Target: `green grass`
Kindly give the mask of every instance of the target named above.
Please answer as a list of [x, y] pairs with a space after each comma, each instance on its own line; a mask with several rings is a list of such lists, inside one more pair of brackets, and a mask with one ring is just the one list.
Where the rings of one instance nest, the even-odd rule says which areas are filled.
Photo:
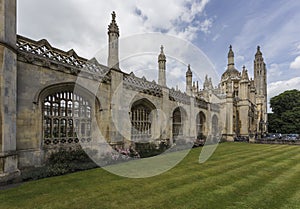
[[219, 145], [216, 151], [206, 163], [202, 164], [198, 163], [201, 148], [193, 149], [184, 160], [172, 169], [158, 176], [141, 179], [132, 179], [116, 176], [100, 168], [82, 172], [25, 183], [18, 187], [0, 192], [0, 208], [93, 208], [116, 208], [120, 209], [127, 208], [137, 208], [141, 209], [148, 208], [211, 208], [216, 209], [223, 208], [234, 209], [251, 208], [255, 209], [262, 208], [272, 209], [277, 208], [300, 208], [300, 146], [250, 144], [242, 143], [224, 143]]

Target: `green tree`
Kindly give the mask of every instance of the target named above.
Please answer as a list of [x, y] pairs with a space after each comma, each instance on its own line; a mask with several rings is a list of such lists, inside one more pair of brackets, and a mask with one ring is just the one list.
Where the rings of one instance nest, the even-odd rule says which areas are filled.
[[293, 90], [289, 90], [282, 93], [270, 99], [270, 108], [271, 106], [273, 113], [268, 114], [269, 128], [269, 132], [293, 133], [299, 133], [300, 131], [300, 91], [299, 91], [295, 89]]

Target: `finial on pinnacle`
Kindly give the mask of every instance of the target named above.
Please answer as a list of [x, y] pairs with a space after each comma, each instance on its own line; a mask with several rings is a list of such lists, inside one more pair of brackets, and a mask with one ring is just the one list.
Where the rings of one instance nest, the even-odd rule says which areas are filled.
[[260, 50], [260, 46], [258, 44], [257, 49], [257, 51], [255, 55], [256, 56], [262, 56], [262, 52]]
[[165, 53], [163, 51], [164, 48], [162, 44], [161, 46], [161, 53]]
[[[234, 57], [234, 53], [232, 49], [232, 45], [229, 46], [228, 58]], [[229, 64], [233, 64], [233, 60], [231, 60]]]
[[111, 15], [112, 15], [112, 20], [115, 21], [116, 15], [115, 11], [113, 11]]
[[108, 27], [108, 34], [114, 33], [118, 35], [119, 37], [119, 30], [118, 26], [116, 22], [116, 14], [114, 10], [111, 14], [112, 16], [112, 20]]
[[188, 64], [188, 68], [186, 74], [186, 76], [192, 76], [192, 72], [190, 66], [190, 64]]

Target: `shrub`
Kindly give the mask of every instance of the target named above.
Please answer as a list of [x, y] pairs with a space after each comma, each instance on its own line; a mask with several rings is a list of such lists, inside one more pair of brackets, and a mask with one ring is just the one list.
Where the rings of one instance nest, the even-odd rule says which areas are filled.
[[25, 181], [30, 180], [34, 180], [47, 177], [61, 175], [77, 171], [90, 169], [98, 167], [89, 157], [85, 152], [85, 151], [81, 149], [69, 150], [64, 149], [60, 149], [59, 151], [52, 153], [48, 159], [43, 167], [32, 168], [22, 171], [22, 180]]
[[142, 158], [145, 158], [154, 156], [158, 155], [162, 153], [171, 146], [168, 144], [164, 142], [160, 142], [157, 146], [156, 144], [152, 142], [147, 142], [149, 143], [135, 143], [135, 150], [140, 154], [138, 155]]

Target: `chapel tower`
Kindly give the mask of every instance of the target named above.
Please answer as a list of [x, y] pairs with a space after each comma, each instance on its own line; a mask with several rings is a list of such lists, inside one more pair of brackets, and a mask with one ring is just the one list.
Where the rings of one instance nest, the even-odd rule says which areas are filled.
[[256, 130], [260, 133], [263, 133], [267, 131], [266, 123], [267, 121], [267, 78], [266, 65], [263, 58], [262, 53], [260, 50], [260, 46], [257, 46], [257, 51], [255, 55], [254, 66], [254, 83], [256, 90], [256, 103], [257, 107], [258, 125], [257, 124], [258, 130]]

